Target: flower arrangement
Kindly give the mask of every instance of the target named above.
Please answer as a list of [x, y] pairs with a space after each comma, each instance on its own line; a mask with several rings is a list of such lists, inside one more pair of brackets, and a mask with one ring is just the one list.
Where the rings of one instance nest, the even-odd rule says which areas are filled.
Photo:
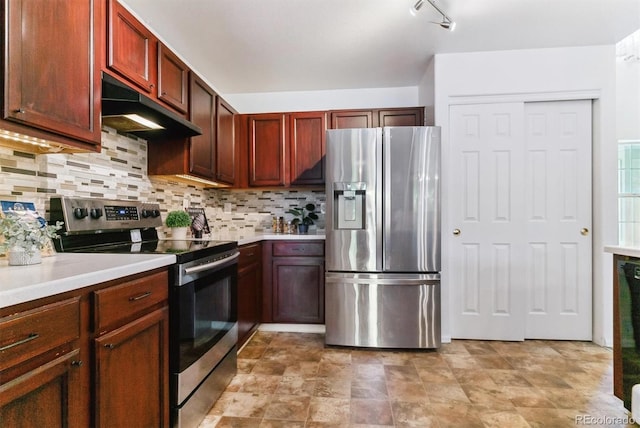
[[10, 215], [0, 218], [0, 235], [5, 239], [0, 244], [0, 252], [6, 252], [15, 249], [20, 249], [31, 255], [49, 245], [50, 239], [59, 237], [56, 232], [62, 227], [63, 222], [58, 222], [54, 225], [44, 225], [35, 219], [27, 217], [15, 215]]

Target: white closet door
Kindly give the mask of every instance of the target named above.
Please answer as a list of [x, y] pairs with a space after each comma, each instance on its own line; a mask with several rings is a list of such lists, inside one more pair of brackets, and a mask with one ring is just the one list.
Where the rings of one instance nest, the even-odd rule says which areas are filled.
[[524, 323], [523, 274], [525, 270], [524, 242], [521, 238], [524, 215], [524, 145], [524, 103], [495, 104], [455, 105], [450, 107], [450, 136], [452, 160], [449, 165], [451, 211], [453, 230], [442, 232], [449, 235], [450, 261], [451, 311], [453, 338], [516, 340], [524, 340]]
[[451, 161], [448, 166], [450, 213], [453, 230], [442, 232], [449, 235], [449, 253], [452, 338], [496, 340], [520, 340], [530, 338], [590, 340], [592, 328], [591, 205], [591, 100], [535, 103], [509, 103], [457, 105], [450, 106], [450, 127]]
[[591, 179], [591, 100], [574, 101], [526, 103], [525, 109], [526, 171], [525, 189], [526, 201], [526, 246], [527, 272], [525, 276], [526, 292], [526, 338], [545, 339], [592, 340], [592, 254], [591, 221], [592, 192]]

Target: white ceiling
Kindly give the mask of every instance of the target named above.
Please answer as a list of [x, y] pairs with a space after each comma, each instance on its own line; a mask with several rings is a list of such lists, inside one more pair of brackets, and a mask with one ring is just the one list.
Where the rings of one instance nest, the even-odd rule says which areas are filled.
[[124, 4], [222, 94], [264, 92], [398, 87], [418, 85], [433, 54], [442, 53], [613, 44], [640, 28], [640, 0], [436, 0], [438, 5], [457, 23], [456, 31], [450, 32], [430, 23], [442, 18], [426, 1], [416, 17], [408, 12], [415, 0], [119, 0]]

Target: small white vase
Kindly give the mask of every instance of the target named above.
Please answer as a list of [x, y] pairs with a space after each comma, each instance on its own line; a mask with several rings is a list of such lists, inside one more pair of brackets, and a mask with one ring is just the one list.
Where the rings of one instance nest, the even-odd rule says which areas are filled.
[[187, 231], [190, 229], [187, 227], [173, 227], [175, 228], [171, 228], [171, 238], [175, 240], [185, 240], [187, 235]]
[[27, 251], [23, 248], [16, 247], [8, 250], [8, 261], [9, 265], [19, 266], [22, 265], [30, 265], [37, 264], [41, 263], [41, 254], [40, 250], [35, 248], [30, 251]]

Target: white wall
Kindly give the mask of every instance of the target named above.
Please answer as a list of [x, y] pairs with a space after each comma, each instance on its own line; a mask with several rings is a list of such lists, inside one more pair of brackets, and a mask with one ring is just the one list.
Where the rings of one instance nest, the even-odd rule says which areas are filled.
[[447, 182], [450, 175], [456, 171], [448, 150], [449, 104], [461, 98], [479, 96], [489, 100], [518, 100], [523, 101], [579, 98], [586, 94], [594, 94], [593, 119], [593, 339], [597, 344], [612, 346], [613, 315], [611, 255], [603, 252], [604, 245], [617, 243], [617, 199], [616, 92], [615, 45], [586, 47], [487, 52], [460, 54], [441, 54], [435, 56], [435, 123], [442, 127], [443, 151], [443, 275], [442, 279], [443, 319], [443, 339], [450, 337], [449, 283], [446, 275], [449, 233], [453, 226], [448, 220]]
[[428, 64], [425, 72], [418, 87], [418, 97], [419, 105], [425, 106], [425, 124], [428, 126], [434, 125], [435, 121], [435, 78], [434, 58], [431, 58]]
[[245, 94], [224, 94], [224, 98], [240, 113], [291, 112], [342, 109], [377, 108], [410, 107], [420, 106], [418, 96], [418, 87], [377, 88], [348, 90], [310, 91], [288, 92], [251, 93]]

